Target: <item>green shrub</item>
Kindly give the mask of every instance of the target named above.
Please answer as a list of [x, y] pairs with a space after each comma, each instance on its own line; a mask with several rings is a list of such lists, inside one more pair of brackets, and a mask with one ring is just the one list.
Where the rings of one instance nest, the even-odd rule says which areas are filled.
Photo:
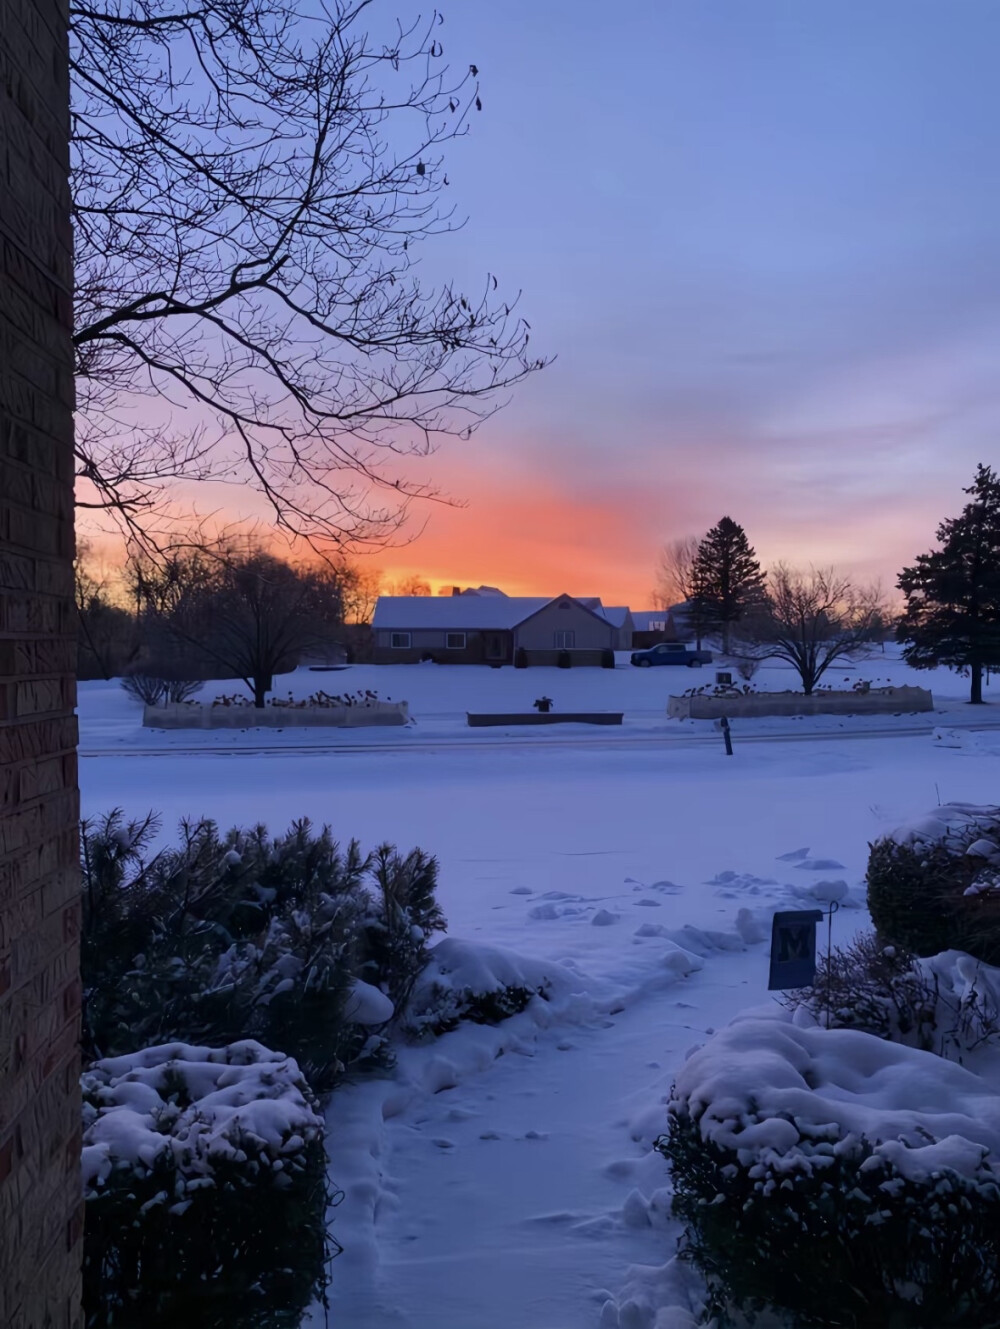
[[572, 667], [572, 658], [569, 650], [562, 650], [558, 653], [557, 660], [557, 667], [563, 669], [568, 669]]
[[521, 669], [528, 667], [528, 661], [526, 649], [522, 646], [518, 646], [514, 654], [514, 668]]
[[732, 1325], [734, 1308], [751, 1315], [770, 1307], [786, 1312], [795, 1326], [913, 1329], [983, 1329], [1000, 1324], [1000, 1199], [995, 1176], [984, 1163], [975, 1179], [937, 1173], [921, 1183], [898, 1174], [863, 1136], [844, 1139], [825, 1154], [792, 1167], [774, 1151], [729, 1149], [704, 1136], [700, 1123], [674, 1103], [670, 1114], [668, 1134], [656, 1143], [672, 1167], [675, 1215], [687, 1225], [681, 1253], [696, 1265], [708, 1283], [709, 1309], [719, 1325]]
[[614, 649], [609, 648], [602, 649], [601, 660], [601, 667], [607, 669], [614, 669], [616, 666]]
[[399, 1012], [427, 957], [427, 938], [446, 923], [434, 899], [438, 864], [418, 849], [403, 857], [389, 845], [365, 856], [355, 841], [341, 850], [326, 827], [316, 833], [306, 820], [295, 823], [285, 836], [271, 837], [263, 826], [220, 834], [213, 821], [182, 822], [180, 844], [152, 852], [158, 826], [154, 817], [129, 822], [117, 811], [83, 825], [82, 846], [84, 919], [81, 957], [84, 991], [84, 1043], [88, 1060], [173, 1040], [218, 1045], [252, 1037], [295, 1058], [317, 1092], [327, 1092], [348, 1065], [385, 1056], [385, 1039], [344, 1013], [356, 978], [386, 993]]
[[205, 1329], [296, 1329], [308, 1305], [325, 1294], [331, 1243], [326, 1231], [329, 1200], [322, 1120], [297, 1065], [252, 1042], [214, 1050], [175, 1044], [96, 1064], [83, 1077], [84, 1113], [83, 1166], [85, 1205], [83, 1300], [87, 1329], [174, 1329], [182, 1324]]
[[889, 943], [900, 945], [922, 957], [953, 949], [964, 951], [992, 965], [1000, 964], [1000, 898], [995, 891], [965, 894], [982, 873], [983, 861], [942, 843], [922, 843], [902, 844], [887, 838], [871, 844], [867, 874], [869, 911], [880, 938]]

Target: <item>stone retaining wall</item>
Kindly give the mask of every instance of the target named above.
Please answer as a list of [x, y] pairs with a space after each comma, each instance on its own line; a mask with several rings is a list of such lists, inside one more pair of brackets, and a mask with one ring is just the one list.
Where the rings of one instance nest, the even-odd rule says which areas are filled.
[[144, 706], [143, 726], [156, 729], [239, 729], [258, 728], [281, 729], [303, 727], [336, 727], [341, 728], [398, 726], [405, 725], [409, 720], [408, 704], [404, 702], [377, 702], [369, 706], [345, 707], [285, 707], [215, 706], [196, 703], [175, 703], [164, 706]]
[[830, 714], [866, 715], [924, 712], [934, 709], [930, 690], [909, 686], [871, 689], [867, 692], [849, 691], [822, 691], [807, 697], [801, 692], [757, 693], [746, 695], [722, 696], [701, 695], [668, 698], [667, 718], [709, 719]]

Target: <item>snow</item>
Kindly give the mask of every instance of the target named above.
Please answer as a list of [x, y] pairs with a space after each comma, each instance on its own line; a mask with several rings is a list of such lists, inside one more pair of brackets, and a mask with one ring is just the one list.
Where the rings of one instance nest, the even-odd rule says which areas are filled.
[[[218, 1160], [238, 1156], [250, 1143], [275, 1167], [322, 1131], [323, 1119], [316, 1111], [296, 1062], [249, 1039], [225, 1047], [213, 1049], [180, 1043], [165, 1044], [94, 1063], [83, 1076], [84, 1122], [82, 1174], [85, 1194], [97, 1193], [115, 1168], [151, 1168], [158, 1157], [169, 1153], [189, 1190], [194, 1184], [210, 1184]], [[178, 1085], [183, 1086], [184, 1106], [177, 1103]]]
[[345, 1008], [345, 1014], [350, 1021], [365, 1026], [379, 1026], [392, 1019], [394, 1012], [393, 1002], [377, 988], [356, 978], [352, 984]]
[[699, 1124], [701, 1138], [733, 1151], [745, 1166], [761, 1159], [771, 1176], [821, 1165], [831, 1152], [856, 1151], [860, 1136], [876, 1146], [865, 1169], [888, 1163], [899, 1176], [923, 1182], [939, 1171], [998, 1185], [1000, 1176], [986, 1156], [1000, 1157], [1000, 1099], [993, 1085], [966, 1068], [930, 1053], [856, 1031], [801, 1027], [790, 1012], [767, 1007], [740, 1015], [680, 1068], [676, 1081], [677, 1104]]
[[[436, 666], [351, 667], [348, 682], [409, 703], [417, 724], [393, 734], [337, 736], [335, 751], [321, 733], [148, 734], [139, 727], [139, 710], [114, 683], [80, 687], [84, 814], [122, 805], [128, 815], [161, 812], [167, 837], [181, 815], [210, 815], [225, 826], [263, 821], [278, 832], [303, 815], [371, 848], [387, 840], [436, 854], [449, 936], [436, 942], [424, 981], [458, 994], [515, 985], [547, 993], [499, 1025], [464, 1024], [440, 1037], [400, 1046], [396, 1069], [338, 1090], [326, 1113], [332, 1179], [347, 1192], [331, 1223], [345, 1250], [333, 1267], [331, 1320], [360, 1329], [664, 1329], [688, 1329], [700, 1313], [697, 1279], [673, 1258], [678, 1228], [669, 1217], [668, 1172], [652, 1142], [663, 1129], [672, 1082], [735, 1015], [765, 1000], [772, 913], [846, 889], [832, 925], [836, 944], [867, 922], [863, 882], [868, 843], [929, 808], [937, 828], [983, 819], [964, 843], [996, 833], [980, 800], [996, 781], [993, 751], [943, 747], [932, 738], [939, 717], [880, 717], [868, 722], [735, 722], [733, 758], [715, 733], [665, 718], [666, 695], [712, 677], [710, 670], [523, 670]], [[623, 729], [549, 734], [465, 730], [466, 709], [525, 709], [544, 692], [561, 708], [624, 709]], [[930, 680], [949, 727], [988, 720], [993, 708], [967, 708], [965, 681], [943, 672]], [[886, 655], [851, 676], [927, 683]], [[315, 690], [315, 675], [303, 670], [280, 681], [301, 696]], [[788, 672], [763, 668], [754, 683], [787, 686]], [[956, 963], [948, 982], [968, 983]]]

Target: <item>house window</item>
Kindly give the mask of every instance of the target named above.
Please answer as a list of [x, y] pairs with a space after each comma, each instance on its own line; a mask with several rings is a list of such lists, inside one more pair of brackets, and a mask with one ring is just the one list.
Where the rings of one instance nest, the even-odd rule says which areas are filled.
[[408, 649], [411, 645], [411, 633], [407, 632], [392, 632], [390, 635], [390, 648], [395, 649]]
[[569, 630], [560, 630], [554, 632], [554, 647], [557, 649], [569, 649], [575, 647], [575, 631]]
[[446, 648], [458, 650], [465, 649], [466, 645], [466, 632], [448, 632], [446, 635]]
[[666, 620], [649, 620], [648, 630], [653, 631], [666, 631]]

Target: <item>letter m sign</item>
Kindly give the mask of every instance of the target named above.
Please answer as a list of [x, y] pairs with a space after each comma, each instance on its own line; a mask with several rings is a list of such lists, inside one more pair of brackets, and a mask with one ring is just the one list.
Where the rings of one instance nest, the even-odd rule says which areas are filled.
[[768, 990], [782, 990], [810, 986], [815, 979], [816, 955], [816, 924], [824, 918], [821, 910], [776, 912], [773, 917]]

